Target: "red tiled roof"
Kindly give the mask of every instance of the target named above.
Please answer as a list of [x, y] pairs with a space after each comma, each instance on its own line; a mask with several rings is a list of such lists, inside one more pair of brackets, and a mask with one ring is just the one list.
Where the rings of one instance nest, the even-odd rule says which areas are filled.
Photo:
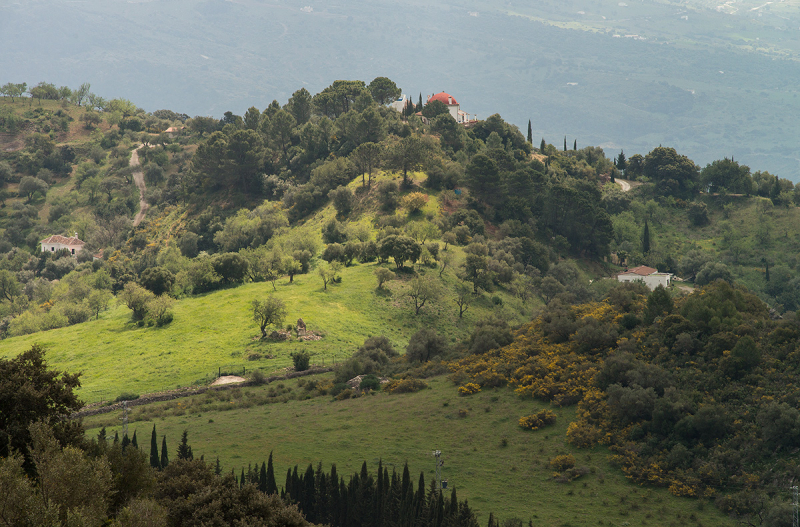
[[428, 103], [435, 101], [439, 101], [449, 106], [456, 105], [458, 104], [455, 98], [448, 94], [444, 92], [439, 93], [432, 96], [428, 99]]
[[42, 244], [55, 244], [55, 243], [72, 246], [77, 245], [83, 245], [86, 243], [75, 237], [66, 237], [59, 235], [53, 235], [45, 239], [40, 242]]
[[658, 272], [658, 270], [647, 266], [638, 266], [620, 274], [634, 274], [642, 276], [647, 276]]

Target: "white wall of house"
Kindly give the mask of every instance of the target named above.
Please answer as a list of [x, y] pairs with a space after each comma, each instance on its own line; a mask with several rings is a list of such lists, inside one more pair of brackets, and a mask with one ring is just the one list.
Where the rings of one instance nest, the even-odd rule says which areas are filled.
[[654, 274], [643, 276], [632, 273], [630, 274], [620, 274], [617, 278], [619, 282], [627, 282], [638, 281], [643, 282], [650, 290], [654, 290], [659, 284], [666, 288], [670, 285], [672, 275], [668, 273], [652, 273]]

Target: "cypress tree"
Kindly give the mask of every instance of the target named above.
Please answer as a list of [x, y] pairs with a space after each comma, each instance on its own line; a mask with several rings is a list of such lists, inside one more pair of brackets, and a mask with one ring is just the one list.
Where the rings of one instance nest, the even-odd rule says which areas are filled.
[[240, 488], [243, 488], [245, 486], [245, 482], [246, 482], [244, 469], [242, 466], [241, 475], [239, 480], [239, 484]]
[[303, 489], [301, 505], [302, 510], [306, 513], [307, 518], [309, 522], [313, 523], [317, 522], [314, 512], [315, 498], [316, 491], [315, 486], [315, 476], [312, 464], [309, 464], [303, 478]]
[[342, 521], [339, 515], [340, 499], [340, 489], [337, 472], [335, 463], [331, 466], [330, 479], [330, 486], [328, 501], [330, 523], [334, 526], [342, 525]]
[[119, 442], [119, 436], [117, 431], [115, 431], [115, 435], [114, 438], [113, 443], [116, 443], [115, 444]]
[[573, 151], [576, 151], [577, 149], [577, 141], [575, 138], [573, 146]]
[[456, 492], [456, 488], [454, 485], [452, 489], [451, 496], [447, 509], [447, 517], [449, 517], [451, 522], [457, 521], [458, 517], [458, 510], [459, 506]]
[[285, 494], [284, 498], [290, 501], [293, 500], [292, 474], [291, 468], [287, 469], [287, 473], [284, 492]]
[[122, 439], [121, 445], [124, 452], [125, 449], [130, 443], [131, 442], [127, 434], [125, 434]]
[[157, 437], [156, 428], [155, 424], [154, 424], [151, 436], [150, 455], [150, 465], [152, 468], [159, 469], [161, 468], [159, 460], [159, 455], [157, 441]]
[[259, 476], [259, 482], [258, 487], [260, 491], [266, 493], [267, 491], [267, 476], [266, 463], [262, 463], [262, 464]]
[[420, 91], [419, 97], [419, 101], [417, 105], [416, 110], [417, 112], [421, 112], [423, 108], [423, 106], [421, 93]]
[[566, 135], [564, 138], [564, 152], [567, 152], [567, 144]]
[[272, 494], [277, 492], [277, 488], [273, 464], [273, 455], [271, 450], [268, 460], [266, 476], [266, 488], [265, 492], [268, 494]]
[[298, 467], [299, 466], [295, 465], [291, 476], [292, 482], [292, 492], [293, 490], [292, 498], [296, 503], [300, 503], [302, 499], [302, 483], [301, 478], [298, 473]]
[[133, 447], [138, 449], [138, 445], [137, 436], [136, 430], [135, 429], [133, 436], [131, 443], [131, 444]]
[[214, 471], [215, 475], [220, 476], [222, 472], [221, 465], [219, 459], [219, 457], [217, 457], [216, 460], [215, 467]]
[[99, 432], [97, 437], [98, 443], [106, 444], [107, 436], [106, 428], [103, 426]]
[[541, 139], [540, 148], [540, 153], [544, 154], [545, 153], [546, 145], [544, 138]]
[[491, 511], [489, 515], [487, 527], [495, 527], [495, 522], [494, 517], [492, 512]]
[[642, 251], [645, 255], [649, 253], [651, 248], [651, 243], [649, 227], [648, 223], [646, 220], [642, 236]]
[[162, 470], [168, 466], [169, 462], [167, 447], [166, 437], [164, 434], [162, 441], [160, 464]]
[[532, 146], [532, 128], [530, 118], [528, 124], [527, 136], [527, 140]]

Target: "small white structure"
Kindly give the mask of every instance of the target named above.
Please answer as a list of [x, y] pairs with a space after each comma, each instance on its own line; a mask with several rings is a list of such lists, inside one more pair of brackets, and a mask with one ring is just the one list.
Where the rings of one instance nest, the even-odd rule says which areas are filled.
[[401, 94], [401, 96], [391, 103], [390, 102], [390, 106], [398, 112], [401, 113], [403, 112], [409, 100], [408, 96], [405, 94]]
[[617, 276], [618, 282], [626, 282], [639, 281], [644, 283], [650, 290], [654, 290], [659, 284], [666, 288], [669, 286], [673, 275], [670, 273], [659, 273], [657, 269], [652, 268], [645, 266], [638, 266], [622, 273]]
[[62, 249], [68, 249], [72, 255], [75, 255], [83, 249], [85, 243], [78, 238], [78, 234], [76, 232], [73, 237], [68, 237], [57, 235], [51, 236], [41, 241], [41, 252], [55, 252]]

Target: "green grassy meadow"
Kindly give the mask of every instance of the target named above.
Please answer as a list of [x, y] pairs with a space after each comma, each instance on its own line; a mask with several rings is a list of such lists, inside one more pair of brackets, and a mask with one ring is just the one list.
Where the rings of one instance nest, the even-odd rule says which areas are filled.
[[[416, 317], [410, 299], [402, 294], [411, 273], [398, 273], [398, 279], [385, 285], [383, 291], [378, 291], [373, 273], [378, 264], [354, 264], [341, 270], [342, 283], [328, 285], [327, 291], [313, 268], [308, 274], [295, 276], [293, 284], [286, 278], [279, 279], [275, 293], [271, 283], [252, 283], [179, 300], [173, 305], [174, 321], [164, 327], [138, 327], [130, 322], [130, 310], [117, 304], [95, 321], [3, 340], [0, 357], [13, 357], [37, 343], [45, 347], [50, 367], [82, 373], [81, 397], [86, 403], [113, 399], [122, 393], [147, 393], [184, 386], [211, 382], [219, 369], [234, 371], [258, 369], [270, 373], [292, 366], [290, 353], [305, 350], [312, 354], [312, 364], [329, 365], [350, 355], [371, 335], [386, 335], [401, 352], [413, 333], [422, 328], [435, 327], [451, 342], [467, 336], [477, 320], [494, 312], [512, 323], [521, 323], [535, 302], [524, 308], [504, 291], [481, 295], [460, 320], [452, 294], [455, 277], [450, 270], [442, 274], [448, 290], [438, 302], [426, 304]], [[287, 325], [302, 317], [310, 330], [323, 335], [320, 341], [261, 342], [258, 326], [252, 321], [251, 300], [271, 294], [279, 295], [288, 307]], [[246, 360], [251, 353], [260, 353], [264, 358], [253, 361]], [[496, 306], [491, 299], [498, 296], [503, 303]]]
[[[575, 408], [553, 408], [532, 399], [520, 399], [508, 388], [486, 390], [468, 397], [459, 397], [453, 384], [445, 376], [428, 379], [430, 388], [414, 394], [395, 395], [379, 394], [340, 401], [325, 396], [302, 400], [286, 400], [286, 396], [307, 397], [303, 385], [308, 379], [285, 381], [260, 387], [227, 389], [183, 399], [134, 408], [130, 414], [129, 434], [136, 430], [139, 444], [148, 452], [150, 435], [154, 422], [160, 439], [165, 433], [172, 458], [182, 431], [186, 429], [195, 454], [213, 463], [218, 456], [225, 472], [234, 470], [237, 475], [251, 463], [262, 464], [273, 450], [277, 484], [283, 486], [287, 469], [321, 463], [327, 472], [335, 462], [339, 474], [351, 475], [366, 461], [370, 471], [376, 470], [379, 460], [400, 472], [407, 461], [415, 483], [421, 470], [428, 484], [434, 476], [433, 449], [441, 450], [445, 461], [443, 476], [476, 511], [483, 525], [491, 511], [499, 518], [519, 517], [538, 526], [639, 525], [733, 525], [709, 502], [671, 496], [666, 489], [643, 488], [629, 481], [608, 461], [608, 449], [579, 450], [565, 443], [565, 430], [574, 416]], [[578, 467], [586, 466], [590, 473], [570, 483], [555, 483], [549, 462], [555, 455], [573, 453]], [[519, 417], [549, 407], [559, 416], [555, 425], [535, 431], [525, 431], [517, 425]], [[112, 437], [120, 428], [120, 411], [85, 419], [88, 436], [95, 436], [102, 425]], [[262, 404], [271, 389], [276, 395], [274, 404]]]

